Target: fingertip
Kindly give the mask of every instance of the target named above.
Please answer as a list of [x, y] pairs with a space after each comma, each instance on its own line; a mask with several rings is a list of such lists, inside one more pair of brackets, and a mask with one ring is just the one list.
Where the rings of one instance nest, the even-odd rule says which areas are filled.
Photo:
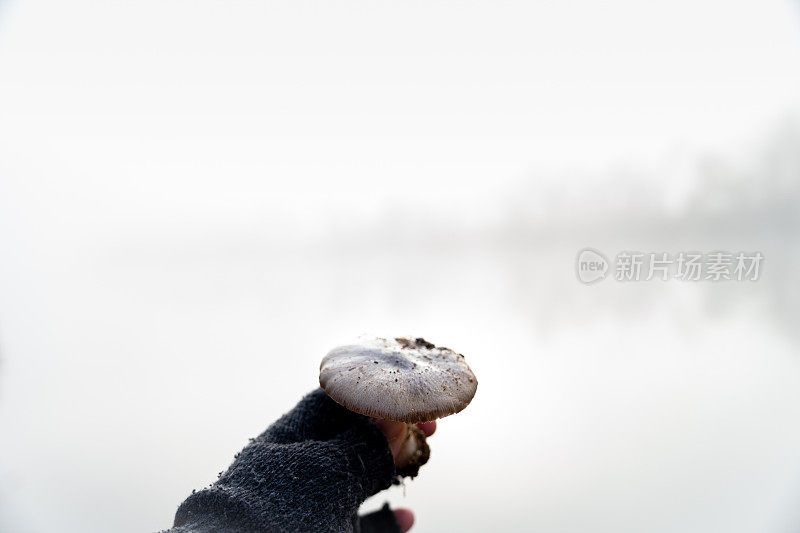
[[418, 423], [417, 426], [425, 433], [426, 437], [429, 437], [435, 433], [437, 426], [436, 421], [426, 422]]
[[415, 519], [413, 512], [411, 510], [403, 508], [393, 510], [398, 524], [400, 528], [403, 532], [409, 531], [412, 527], [414, 523]]
[[388, 442], [392, 455], [396, 457], [405, 439], [407, 431], [407, 427], [404, 423], [385, 419], [380, 419], [375, 421], [375, 422], [382, 431]]
[[379, 427], [390, 442], [401, 437], [405, 437], [406, 427], [402, 422], [384, 419], [377, 419], [375, 422]]

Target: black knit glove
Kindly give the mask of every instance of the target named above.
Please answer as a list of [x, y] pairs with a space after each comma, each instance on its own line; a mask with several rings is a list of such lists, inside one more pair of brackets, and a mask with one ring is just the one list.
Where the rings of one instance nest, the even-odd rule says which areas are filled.
[[363, 517], [357, 517], [357, 510], [364, 500], [391, 485], [394, 475], [394, 461], [386, 439], [378, 427], [366, 417], [349, 411], [329, 398], [320, 388], [302, 399], [294, 409], [282, 417], [241, 451], [226, 472], [209, 488], [194, 493], [182, 503], [177, 512], [172, 533], [241, 532], [315, 532], [397, 533], [401, 531], [393, 514], [387, 505], [379, 511]]

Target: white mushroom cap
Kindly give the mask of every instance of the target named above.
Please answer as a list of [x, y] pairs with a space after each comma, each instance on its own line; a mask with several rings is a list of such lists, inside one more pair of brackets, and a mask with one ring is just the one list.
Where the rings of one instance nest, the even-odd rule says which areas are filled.
[[391, 339], [374, 338], [363, 340], [356, 344], [341, 346], [333, 349], [323, 358], [320, 368], [320, 384], [330, 397], [347, 408], [363, 415], [412, 423], [429, 421], [459, 412], [469, 404], [476, 392], [477, 379], [461, 355], [447, 348], [437, 347], [421, 338], [403, 338]]

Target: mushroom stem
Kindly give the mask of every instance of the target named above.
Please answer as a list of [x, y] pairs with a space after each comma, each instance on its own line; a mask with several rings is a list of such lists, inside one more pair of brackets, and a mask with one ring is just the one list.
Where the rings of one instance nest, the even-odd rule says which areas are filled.
[[414, 424], [405, 424], [407, 433], [403, 442], [396, 456], [395, 461], [397, 474], [401, 476], [415, 477], [418, 473], [419, 468], [427, 462], [430, 456], [430, 449], [427, 443], [424, 432]]

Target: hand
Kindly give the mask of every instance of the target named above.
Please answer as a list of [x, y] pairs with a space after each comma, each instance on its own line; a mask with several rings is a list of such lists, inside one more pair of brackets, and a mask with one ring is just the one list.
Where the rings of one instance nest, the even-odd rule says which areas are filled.
[[[393, 456], [395, 460], [406, 436], [406, 423], [389, 420], [376, 420], [375, 422], [379, 427], [387, 439]], [[414, 521], [414, 515], [412, 511], [404, 508], [400, 508], [393, 511], [398, 524], [403, 532], [409, 531], [413, 525]], [[436, 421], [416, 424], [425, 434], [427, 438], [433, 435], [436, 429]]]
[[[391, 510], [387, 503], [381, 510], [360, 516], [357, 511], [366, 499], [390, 487], [397, 468], [397, 458], [407, 447], [400, 446], [409, 426], [391, 421], [374, 421], [348, 410], [334, 401], [321, 389], [316, 389], [249, 443], [212, 485], [189, 496], [178, 508], [171, 533], [239, 530], [244, 531], [345, 531], [359, 524], [363, 532], [409, 531], [414, 521], [413, 513], [406, 509]], [[435, 423], [419, 424], [419, 432], [430, 436], [434, 431]]]

